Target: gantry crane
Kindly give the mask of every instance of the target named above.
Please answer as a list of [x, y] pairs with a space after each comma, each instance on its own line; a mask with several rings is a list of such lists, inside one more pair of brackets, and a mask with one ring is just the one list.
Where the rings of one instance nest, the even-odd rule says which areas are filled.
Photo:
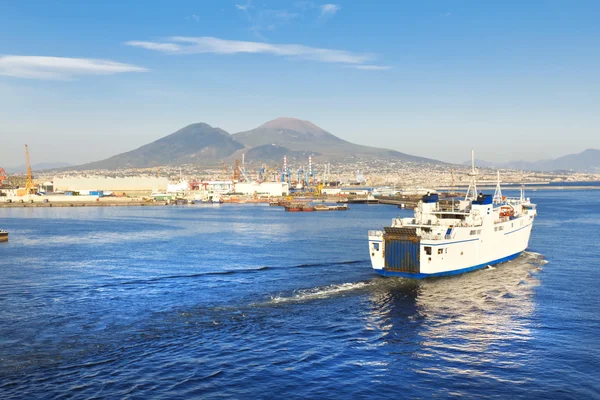
[[25, 187], [27, 195], [28, 194], [35, 194], [35, 190], [33, 182], [33, 178], [28, 149], [28, 147], [25, 143], [26, 156], [27, 176], [26, 187]]

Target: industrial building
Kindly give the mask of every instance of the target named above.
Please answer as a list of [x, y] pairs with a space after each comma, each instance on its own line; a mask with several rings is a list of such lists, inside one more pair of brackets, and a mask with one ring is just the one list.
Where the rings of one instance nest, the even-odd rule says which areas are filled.
[[105, 191], [165, 191], [169, 184], [169, 179], [162, 177], [145, 176], [135, 177], [115, 177], [93, 176], [89, 177], [79, 176], [67, 176], [65, 177], [54, 177], [53, 181], [54, 191], [80, 191], [84, 190]]
[[236, 193], [248, 195], [255, 195], [263, 197], [278, 197], [285, 196], [289, 195], [289, 186], [287, 182], [264, 182], [260, 183], [254, 182], [239, 182], [235, 183], [235, 187], [234, 192]]
[[348, 187], [344, 187], [340, 188], [340, 194], [343, 195], [367, 195], [373, 192], [373, 188], [372, 187], [350, 186]]

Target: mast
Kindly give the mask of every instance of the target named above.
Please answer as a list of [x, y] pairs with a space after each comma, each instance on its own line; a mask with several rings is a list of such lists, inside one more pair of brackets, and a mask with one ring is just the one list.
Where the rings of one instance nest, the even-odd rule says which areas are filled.
[[525, 189], [524, 178], [524, 172], [522, 172], [522, 176], [520, 190], [520, 202], [523, 203], [525, 202], [524, 187]]
[[477, 184], [476, 180], [477, 172], [475, 169], [475, 160], [474, 151], [472, 148], [472, 171], [468, 174], [471, 178], [470, 184], [468, 189], [466, 193], [465, 200], [471, 200], [473, 201], [477, 199]]
[[494, 204], [498, 204], [502, 203], [503, 199], [500, 182], [500, 172], [498, 169], [497, 174], [497, 184], [494, 195], [493, 200]]

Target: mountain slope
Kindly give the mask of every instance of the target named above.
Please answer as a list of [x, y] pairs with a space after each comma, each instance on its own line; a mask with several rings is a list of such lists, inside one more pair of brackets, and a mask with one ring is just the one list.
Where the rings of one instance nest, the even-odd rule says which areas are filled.
[[233, 134], [234, 139], [242, 143], [248, 147], [253, 147], [271, 144], [283, 146], [291, 150], [299, 151], [306, 150], [316, 150], [317, 144], [328, 147], [343, 146], [351, 143], [345, 141], [323, 130], [310, 122], [292, 118], [282, 117], [268, 122], [252, 130]]
[[[41, 163], [30, 165], [34, 173], [37, 171], [58, 169], [68, 167], [72, 164], [64, 162], [48, 162], [46, 163]], [[7, 173], [24, 173], [28, 170], [26, 165], [21, 165], [19, 166], [7, 167], [5, 169]]]
[[78, 166], [77, 169], [104, 169], [127, 168], [141, 168], [165, 165], [179, 165], [189, 163], [205, 163], [219, 161], [245, 146], [232, 139], [231, 135], [222, 129], [212, 127], [204, 123], [197, 123], [185, 127], [174, 133], [134, 150], [114, 156], [104, 160]]
[[[600, 173], [600, 150], [594, 149], [588, 149], [580, 153], [571, 154], [554, 159], [548, 159], [531, 162], [522, 160], [514, 161], [503, 163], [491, 163], [480, 160], [476, 160], [476, 165], [482, 167], [489, 167], [537, 171], [571, 171], [589, 173]], [[465, 161], [463, 165], [470, 165], [470, 161]]]
[[321, 153], [302, 151], [293, 151], [285, 147], [274, 144], [267, 144], [254, 147], [248, 150], [244, 150], [246, 159], [251, 160], [256, 160], [262, 162], [281, 162], [281, 161], [285, 155], [289, 161], [293, 159], [302, 162], [307, 161], [309, 156], [317, 156]]
[[577, 154], [572, 154], [557, 158], [549, 163], [545, 162], [540, 166], [546, 170], [571, 170], [583, 172], [589, 172], [596, 173], [600, 172], [600, 150], [596, 149], [589, 149]]
[[362, 158], [381, 158], [420, 162], [428, 162], [438, 164], [444, 164], [439, 161], [410, 155], [392, 150], [359, 145], [354, 144], [339, 138], [308, 121], [285, 117], [281, 117], [266, 123], [252, 130], [233, 134], [232, 137], [249, 148], [271, 144], [281, 146], [293, 151], [313, 152], [315, 154], [322, 154], [318, 158], [331, 160], [335, 159]]

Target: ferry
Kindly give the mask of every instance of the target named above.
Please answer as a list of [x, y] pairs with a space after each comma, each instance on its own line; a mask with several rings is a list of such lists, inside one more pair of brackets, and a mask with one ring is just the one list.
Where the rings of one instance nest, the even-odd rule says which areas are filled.
[[418, 279], [459, 274], [483, 268], [515, 259], [528, 247], [530, 235], [537, 212], [536, 205], [524, 196], [524, 190], [521, 186], [520, 197], [506, 197], [502, 195], [499, 171], [496, 190], [493, 196], [477, 192], [477, 173], [472, 152], [471, 182], [465, 197], [450, 204], [440, 202], [438, 194], [427, 193], [423, 196], [414, 211], [414, 217], [393, 219], [391, 226], [368, 232], [370, 257], [373, 269], [382, 276], [396, 276]]
[[5, 230], [0, 229], [0, 242], [8, 242], [9, 232]]

